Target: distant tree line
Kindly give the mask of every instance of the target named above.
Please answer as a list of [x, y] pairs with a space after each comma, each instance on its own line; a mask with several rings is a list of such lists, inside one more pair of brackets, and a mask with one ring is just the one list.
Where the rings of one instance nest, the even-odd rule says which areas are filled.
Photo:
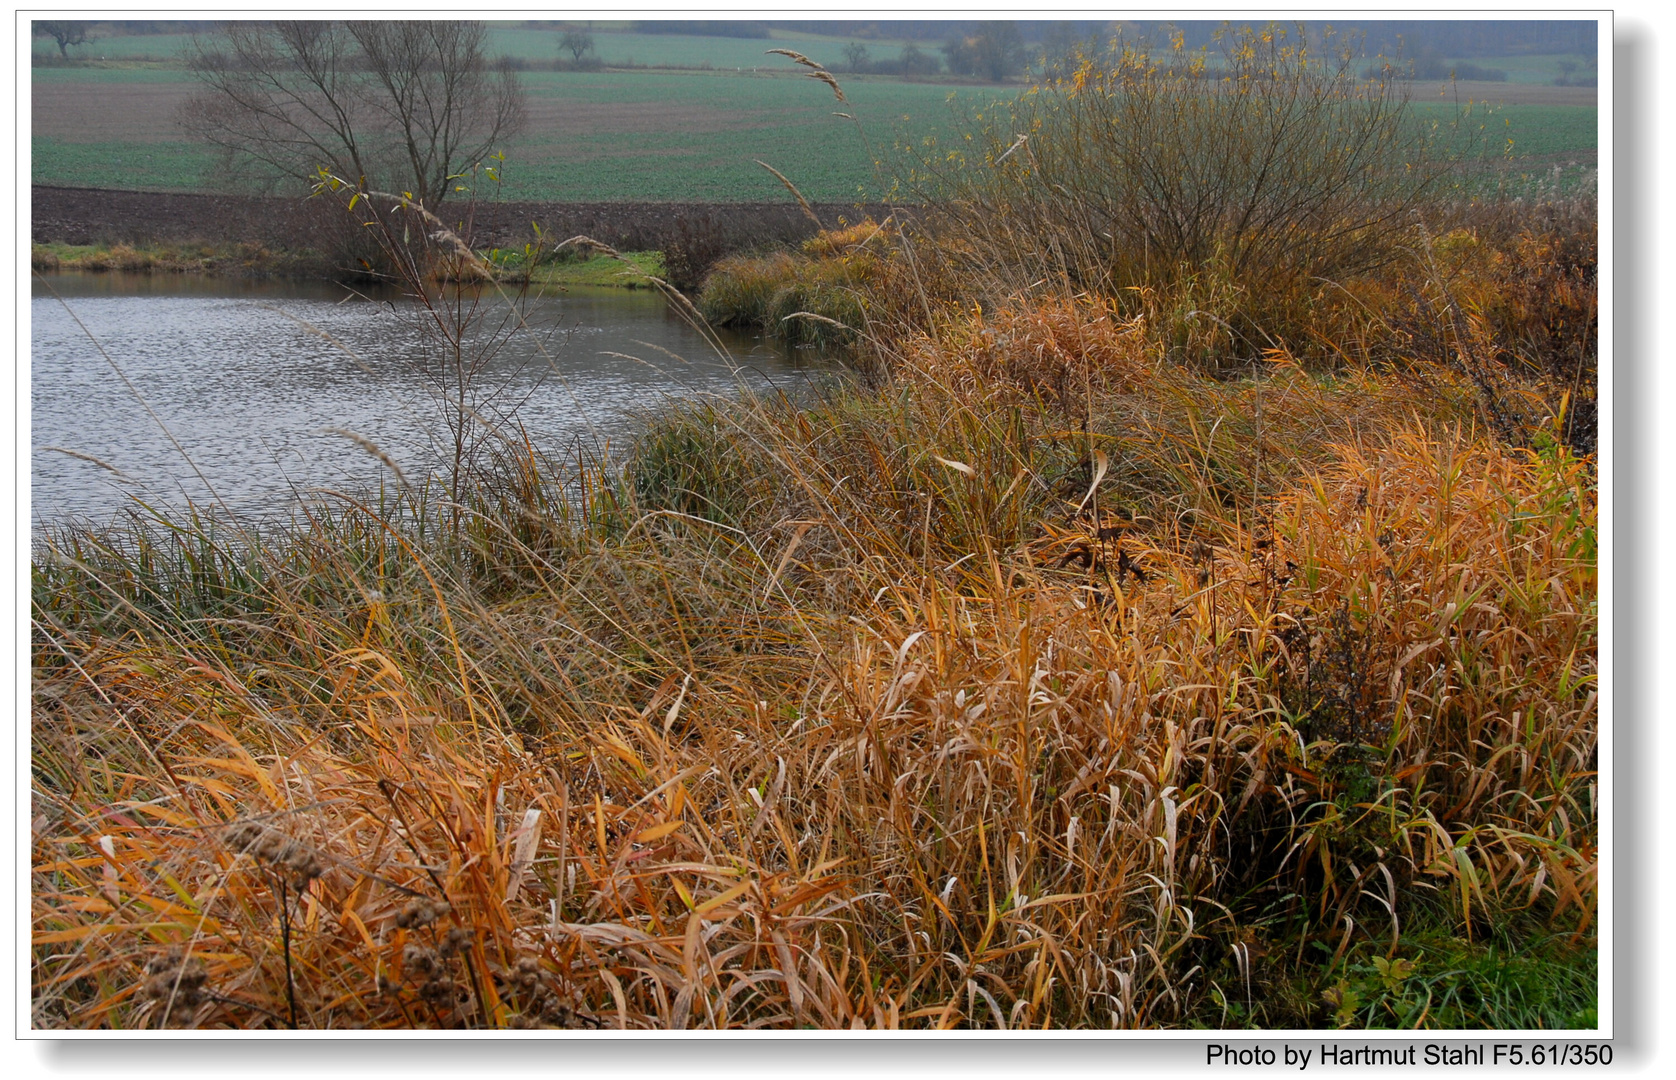
[[687, 20], [683, 21], [642, 21], [631, 24], [635, 32], [646, 34], [686, 35], [760, 39], [769, 37], [770, 24], [758, 21], [708, 20]]
[[[1374, 20], [1334, 22], [1339, 33], [1363, 33], [1367, 54], [1414, 57], [1423, 49], [1454, 58], [1549, 54], [1595, 55], [1598, 44], [1597, 24], [1592, 21], [1527, 19], [1519, 20]], [[848, 38], [857, 41], [905, 40], [946, 46], [957, 40], [983, 36], [985, 23], [969, 20], [674, 20], [642, 21], [631, 24], [635, 32], [762, 39], [775, 30]], [[1053, 56], [1056, 39], [1062, 42], [1067, 34], [1080, 41], [1107, 38], [1120, 24], [1127, 35], [1160, 42], [1172, 31], [1181, 33], [1189, 48], [1211, 45], [1223, 22], [1207, 20], [1133, 22], [1020, 20], [1010, 24], [1031, 53]], [[208, 32], [216, 24], [209, 20], [131, 20], [81, 22], [88, 33], [100, 36], [119, 36]], [[1314, 42], [1326, 24], [1313, 22], [1306, 28]], [[981, 74], [976, 65], [961, 74]]]
[[[1551, 54], [1595, 54], [1598, 45], [1597, 25], [1594, 21], [1570, 20], [1347, 20], [1330, 22], [1338, 39], [1359, 35], [1366, 55], [1412, 58], [1425, 49], [1438, 56], [1458, 58]], [[1178, 22], [1123, 23], [1126, 34], [1138, 35], [1140, 40], [1158, 43], [1177, 33], [1189, 49], [1214, 46], [1217, 37], [1229, 24], [1210, 20], [1185, 20]], [[1325, 20], [1304, 23], [1306, 37], [1312, 45], [1320, 45], [1328, 25]], [[1027, 41], [1046, 36], [1048, 23], [1020, 24]]]
[[[1596, 22], [1583, 20], [1521, 19], [1444, 21], [1410, 20], [1334, 20], [1332, 25], [1339, 35], [1362, 34], [1369, 55], [1411, 56], [1424, 47], [1453, 58], [1548, 54], [1594, 54], [1598, 45]], [[905, 40], [943, 45], [981, 35], [986, 24], [972, 20], [767, 20], [757, 23], [721, 23], [721, 27], [761, 27], [761, 33], [744, 34], [737, 29], [710, 31], [735, 36], [762, 36], [772, 30], [840, 37], [857, 41]], [[1215, 36], [1225, 25], [1222, 21], [1201, 20], [1129, 22], [1020, 20], [1011, 24], [1031, 53], [1051, 52], [1055, 38], [1063, 40], [1067, 33], [1079, 41], [1108, 39], [1119, 26], [1130, 39], [1161, 43], [1178, 31], [1189, 49], [1213, 45]], [[705, 24], [668, 22], [636, 25], [641, 32], [700, 33], [692, 29], [647, 30], [647, 26], [686, 27]], [[1318, 20], [1305, 26], [1312, 43], [1319, 41], [1327, 23]]]
[[[1400, 72], [1418, 80], [1442, 80], [1451, 78], [1468, 81], [1506, 81], [1508, 75], [1504, 71], [1462, 61], [1449, 61], [1431, 44], [1421, 44], [1406, 56], [1398, 55], [1395, 65]], [[1376, 72], [1371, 67], [1367, 73], [1370, 77]]]
[[845, 58], [843, 70], [853, 73], [866, 73], [905, 77], [920, 77], [934, 75], [942, 71], [942, 63], [936, 56], [923, 51], [911, 42], [902, 48], [896, 57], [885, 59], [872, 59], [866, 46], [855, 42], [851, 42], [842, 49]]
[[987, 22], [977, 24], [971, 33], [952, 35], [941, 47], [949, 70], [952, 74], [972, 76], [997, 83], [1024, 71], [1031, 58], [1017, 24], [1012, 22]]

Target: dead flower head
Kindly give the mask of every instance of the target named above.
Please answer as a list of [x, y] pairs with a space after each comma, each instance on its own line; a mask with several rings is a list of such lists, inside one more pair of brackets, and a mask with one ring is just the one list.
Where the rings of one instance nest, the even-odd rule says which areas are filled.
[[183, 947], [176, 945], [150, 959], [144, 969], [147, 978], [141, 989], [142, 996], [155, 1000], [169, 1001], [173, 1006], [195, 1007], [209, 996], [206, 988], [207, 972], [203, 964], [196, 958], [187, 958]]
[[243, 822], [228, 830], [224, 840], [232, 850], [252, 855], [260, 862], [290, 871], [295, 885], [300, 889], [322, 873], [323, 865], [318, 854], [312, 847], [294, 839], [277, 829], [255, 822]]

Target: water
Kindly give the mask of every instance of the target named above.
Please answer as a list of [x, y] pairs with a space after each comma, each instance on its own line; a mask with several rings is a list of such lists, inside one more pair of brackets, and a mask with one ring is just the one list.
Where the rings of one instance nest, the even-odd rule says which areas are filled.
[[[177, 508], [187, 501], [252, 520], [285, 516], [299, 498], [319, 497], [321, 488], [364, 493], [394, 479], [386, 466], [343, 431], [374, 443], [411, 481], [449, 466], [453, 440], [442, 418], [439, 341], [421, 329], [419, 306], [395, 293], [357, 296], [338, 286], [107, 273], [54, 275], [33, 285], [31, 515], [35, 525], [78, 519], [105, 522], [139, 500]], [[679, 396], [736, 393], [741, 387], [794, 389], [824, 367], [758, 339], [723, 332], [732, 367], [653, 292], [579, 288], [529, 301], [522, 312], [531, 332], [502, 333], [506, 306], [486, 295], [472, 342], [501, 341], [472, 381], [477, 414], [497, 420], [515, 417], [539, 449], [561, 453], [580, 439], [589, 449], [623, 445], [640, 414]]]

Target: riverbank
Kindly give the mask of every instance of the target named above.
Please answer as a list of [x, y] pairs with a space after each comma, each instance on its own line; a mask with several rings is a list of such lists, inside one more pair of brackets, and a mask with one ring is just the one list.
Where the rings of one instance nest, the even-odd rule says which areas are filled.
[[[35, 243], [31, 247], [31, 268], [41, 273], [78, 272], [182, 273], [240, 277], [253, 276], [309, 278], [322, 276], [321, 256], [309, 251], [272, 250], [255, 244], [219, 244], [196, 242], [143, 242], [104, 244]], [[539, 289], [578, 287], [649, 288], [648, 277], [664, 275], [664, 258], [659, 251], [628, 251], [621, 260], [603, 256], [548, 259], [526, 272], [519, 262], [510, 273]]]
[[[289, 273], [306, 264], [328, 272], [332, 266], [330, 254], [345, 224], [342, 209], [320, 200], [121, 191], [36, 185], [31, 189], [31, 242], [58, 253], [63, 248], [129, 249], [152, 253], [156, 267], [199, 265], [208, 258], [215, 267], [253, 271], [267, 264]], [[794, 203], [721, 204], [699, 203], [497, 203], [446, 205], [442, 214], [475, 248], [520, 250], [537, 239], [536, 228], [551, 243], [581, 234], [625, 252], [656, 252], [678, 247], [701, 250], [706, 257], [799, 244], [819, 231], [814, 221]], [[872, 213], [881, 219], [889, 209], [847, 204], [815, 204], [811, 211], [828, 227]]]

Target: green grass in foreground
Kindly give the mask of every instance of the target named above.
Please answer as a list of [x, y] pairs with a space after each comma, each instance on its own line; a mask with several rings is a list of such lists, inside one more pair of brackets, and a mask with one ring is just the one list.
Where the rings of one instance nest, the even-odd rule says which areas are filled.
[[[1367, 942], [1348, 952], [1339, 965], [1328, 965], [1327, 984], [1318, 994], [1325, 1025], [1343, 1028], [1428, 1028], [1564, 1030], [1598, 1028], [1598, 949], [1595, 940], [1576, 941], [1569, 935], [1550, 935], [1537, 931], [1516, 935], [1503, 926], [1486, 941], [1473, 941], [1437, 927], [1405, 934], [1392, 957], [1381, 947]], [[1317, 941], [1321, 959], [1330, 959], [1331, 949]]]

